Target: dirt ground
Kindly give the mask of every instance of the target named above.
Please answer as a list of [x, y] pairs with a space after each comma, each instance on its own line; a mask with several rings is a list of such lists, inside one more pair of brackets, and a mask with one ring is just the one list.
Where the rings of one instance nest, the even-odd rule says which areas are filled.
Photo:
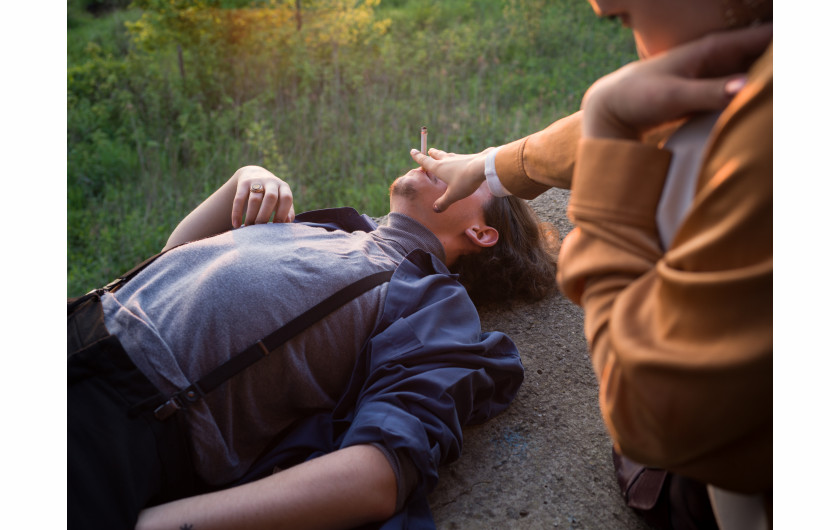
[[[466, 429], [463, 454], [458, 461], [441, 469], [439, 485], [429, 500], [439, 529], [639, 529], [649, 528], [623, 503], [614, 479], [610, 442], [599, 412], [597, 383], [589, 361], [583, 330], [582, 310], [558, 293], [536, 304], [521, 304], [481, 311], [483, 329], [507, 332], [518, 346], [525, 369], [525, 380], [512, 406], [502, 415], [484, 424]], [[553, 189], [530, 202], [542, 220], [552, 222], [564, 235], [572, 228], [565, 216], [568, 197], [568, 191]]]

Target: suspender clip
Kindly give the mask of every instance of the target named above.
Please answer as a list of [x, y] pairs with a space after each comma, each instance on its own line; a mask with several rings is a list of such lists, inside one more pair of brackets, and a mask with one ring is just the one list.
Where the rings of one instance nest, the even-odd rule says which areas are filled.
[[161, 405], [157, 407], [154, 411], [154, 415], [158, 420], [163, 421], [170, 417], [182, 408], [175, 396], [173, 396]]

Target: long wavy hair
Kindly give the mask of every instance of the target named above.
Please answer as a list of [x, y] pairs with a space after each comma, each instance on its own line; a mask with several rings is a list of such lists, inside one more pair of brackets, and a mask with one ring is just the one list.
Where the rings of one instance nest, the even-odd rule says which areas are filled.
[[527, 202], [514, 196], [493, 197], [484, 204], [485, 223], [495, 228], [499, 234], [498, 242], [494, 246], [482, 249], [479, 253], [462, 256], [451, 267], [452, 272], [458, 273], [471, 298], [476, 305], [502, 302], [510, 300], [537, 301], [556, 290], [556, 262], [559, 245], [558, 231], [549, 223], [541, 223]]

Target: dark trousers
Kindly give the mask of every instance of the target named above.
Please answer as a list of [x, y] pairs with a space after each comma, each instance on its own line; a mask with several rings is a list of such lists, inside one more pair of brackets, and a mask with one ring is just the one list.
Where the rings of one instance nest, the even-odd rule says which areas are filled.
[[67, 407], [68, 437], [68, 529], [133, 529], [142, 508], [195, 494], [195, 482], [186, 429], [181, 415], [177, 414], [163, 422], [156, 419], [150, 411], [136, 412], [135, 406], [159, 395], [158, 391], [134, 365], [116, 338], [107, 333], [98, 297], [93, 297], [74, 309], [68, 316], [68, 397]]

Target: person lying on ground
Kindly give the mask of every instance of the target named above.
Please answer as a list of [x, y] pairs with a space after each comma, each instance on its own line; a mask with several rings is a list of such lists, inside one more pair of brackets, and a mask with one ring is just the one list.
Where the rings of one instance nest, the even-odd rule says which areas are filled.
[[[390, 188], [391, 211], [380, 225], [346, 207], [295, 214], [290, 186], [264, 169], [251, 166], [243, 168], [177, 225], [160, 256], [114, 290], [98, 290], [68, 304], [68, 528], [349, 528], [372, 522], [413, 526], [432, 519], [425, 496], [436, 486], [438, 467], [459, 457], [463, 426], [488, 420], [502, 412], [513, 399], [524, 375], [516, 346], [504, 333], [481, 331], [478, 314], [467, 292], [484, 301], [539, 298], [554, 289], [554, 260], [544, 243], [544, 232], [526, 202], [513, 198], [494, 198], [485, 186], [441, 216], [430, 208], [446, 185], [417, 168], [396, 179]], [[360, 278], [382, 271], [394, 271], [389, 281], [368, 290], [211, 391], [182, 392], [207, 373], [312, 306]], [[493, 272], [484, 277], [483, 269], [504, 269], [503, 281]]]

